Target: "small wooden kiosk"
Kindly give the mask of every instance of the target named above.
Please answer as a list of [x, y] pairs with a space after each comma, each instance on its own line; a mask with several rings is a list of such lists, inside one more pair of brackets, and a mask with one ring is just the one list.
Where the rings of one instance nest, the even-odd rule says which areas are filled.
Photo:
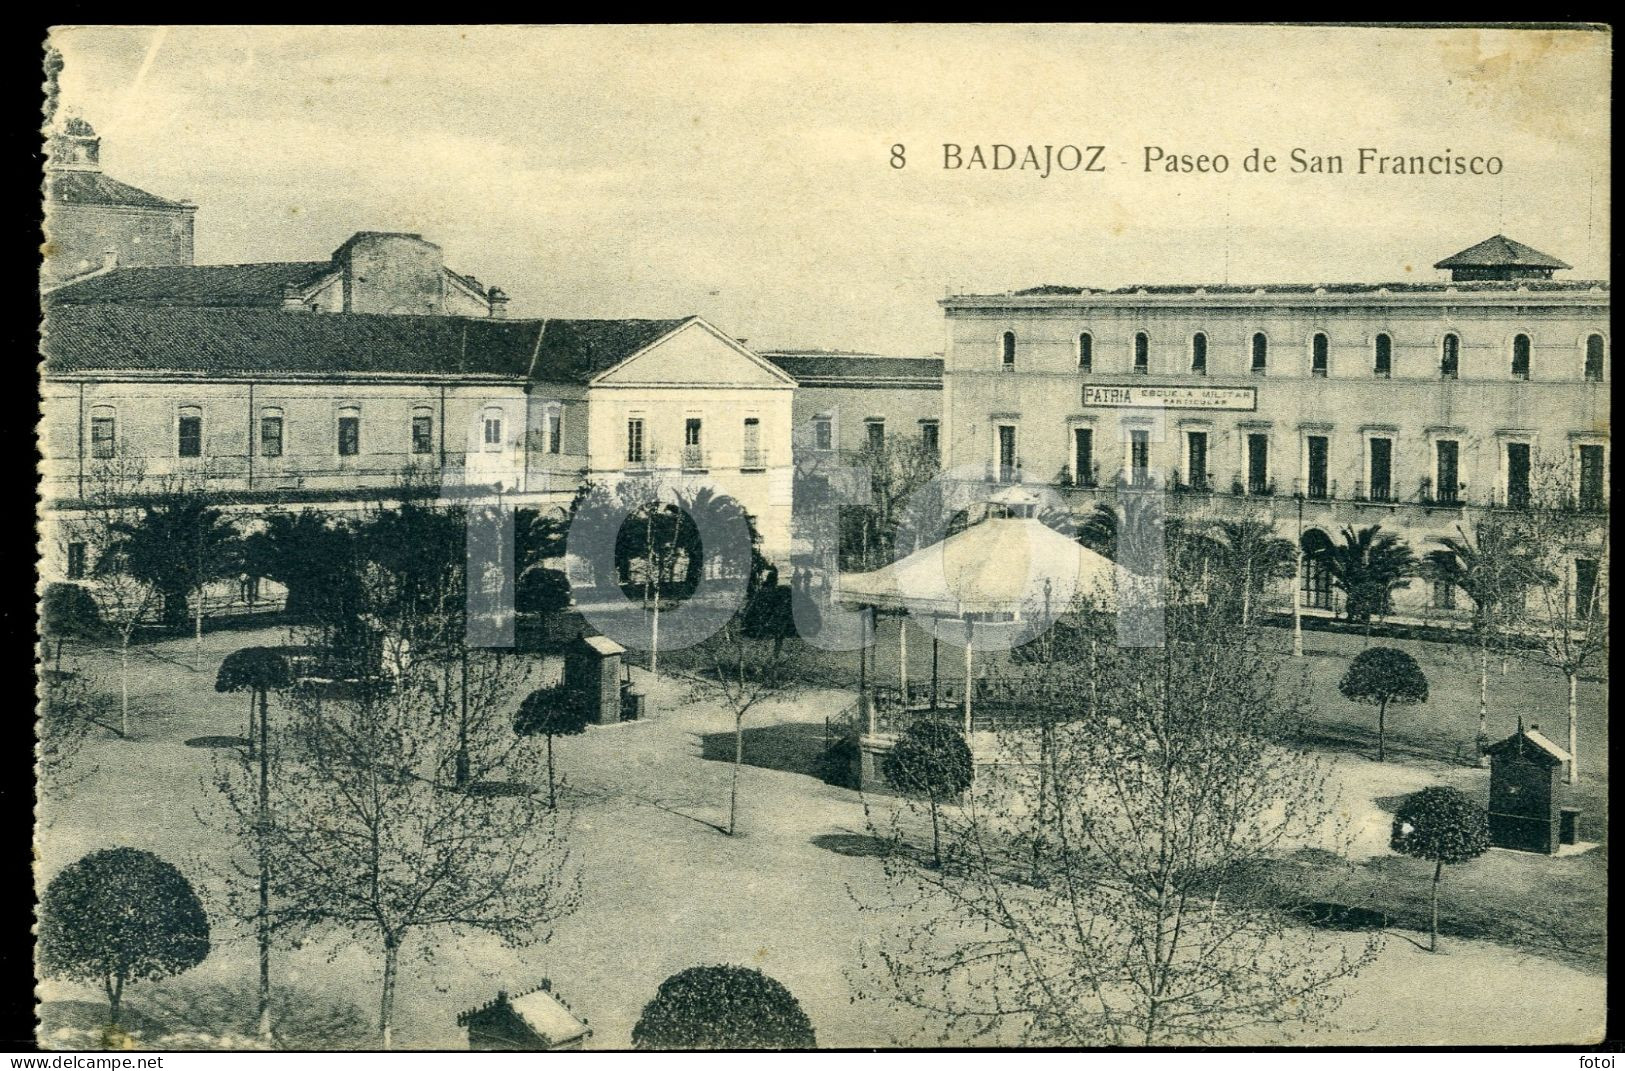
[[[1573, 843], [1577, 835], [1577, 812], [1559, 807], [1562, 771], [1569, 758], [1568, 753], [1540, 733], [1536, 725], [1524, 730], [1520, 722], [1519, 731], [1485, 749], [1490, 758], [1489, 821], [1490, 840], [1493, 846], [1521, 851], [1555, 854], [1561, 842]], [[1566, 831], [1564, 818], [1569, 817]]]

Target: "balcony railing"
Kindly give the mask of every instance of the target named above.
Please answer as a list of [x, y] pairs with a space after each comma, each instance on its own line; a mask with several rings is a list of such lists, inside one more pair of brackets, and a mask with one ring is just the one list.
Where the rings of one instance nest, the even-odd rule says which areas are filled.
[[1308, 500], [1320, 501], [1325, 500], [1334, 500], [1338, 498], [1338, 483], [1334, 480], [1327, 480], [1323, 476], [1318, 478], [1302, 479], [1294, 479], [1293, 484], [1293, 492], [1294, 497], [1301, 496]]
[[685, 446], [682, 451], [681, 464], [683, 470], [689, 472], [701, 472], [708, 469], [708, 453], [703, 448], [696, 446]]
[[768, 453], [765, 449], [757, 448], [746, 448], [741, 455], [740, 472], [753, 472], [764, 471], [768, 466]]

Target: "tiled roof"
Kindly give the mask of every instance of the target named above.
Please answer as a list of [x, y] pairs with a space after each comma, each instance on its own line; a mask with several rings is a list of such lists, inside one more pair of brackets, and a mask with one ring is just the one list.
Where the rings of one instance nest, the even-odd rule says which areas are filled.
[[918, 385], [929, 383], [940, 386], [944, 362], [939, 358], [890, 357], [881, 356], [811, 352], [773, 352], [761, 354], [804, 385], [857, 385], [893, 386], [903, 383]]
[[61, 203], [181, 208], [194, 207], [160, 197], [108, 177], [100, 172], [84, 171], [51, 171], [48, 176], [48, 191], [50, 200]]
[[1572, 266], [1503, 235], [1498, 234], [1436, 263], [1433, 267], [1441, 269], [1462, 268], [1512, 267], [1566, 269]]
[[608, 369], [692, 319], [688, 317], [679, 319], [576, 320], [558, 319], [542, 321], [542, 340], [531, 375], [532, 380], [583, 382]]
[[1110, 289], [1078, 287], [1047, 287], [997, 294], [956, 294], [942, 300], [944, 304], [1019, 299], [1053, 298], [1062, 303], [1072, 297], [1193, 296], [1226, 296], [1302, 294], [1353, 295], [1500, 292], [1578, 292], [1596, 289], [1606, 292], [1611, 288], [1607, 280], [1554, 280], [1535, 279], [1508, 281], [1305, 283], [1242, 284], [1220, 283], [1194, 284], [1141, 284]]
[[99, 304], [57, 304], [48, 310], [43, 345], [47, 371], [56, 374], [119, 371], [252, 376], [374, 374], [429, 375], [494, 375], [520, 380], [584, 383], [689, 320], [510, 320], [462, 317], [314, 313], [271, 309]]
[[424, 375], [484, 374], [523, 380], [534, 352], [539, 322], [452, 317], [305, 313], [255, 309], [214, 309], [104, 305], [64, 305], [49, 309], [42, 346], [48, 374], [120, 371], [226, 375], [327, 375], [349, 373]]
[[118, 268], [53, 290], [47, 299], [58, 304], [116, 303], [121, 304], [205, 306], [281, 306], [286, 286], [307, 286], [336, 269], [330, 261], [314, 262], [278, 262], [232, 265], [203, 265]]

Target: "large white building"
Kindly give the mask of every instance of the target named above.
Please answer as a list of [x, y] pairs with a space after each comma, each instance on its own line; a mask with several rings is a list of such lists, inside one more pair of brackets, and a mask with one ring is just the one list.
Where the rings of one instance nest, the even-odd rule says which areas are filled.
[[[1379, 524], [1406, 537], [1418, 551], [1480, 510], [1520, 506], [1544, 471], [1561, 471], [1576, 509], [1601, 514], [1607, 507], [1610, 454], [1609, 284], [1551, 279], [1566, 264], [1498, 235], [1437, 264], [1449, 280], [1380, 284], [1144, 285], [1105, 290], [1052, 286], [995, 295], [953, 295], [942, 302], [947, 318], [942, 439], [945, 466], [996, 481], [1052, 485], [1081, 511], [1126, 485], [1165, 487], [1171, 511], [1267, 516], [1287, 532], [1296, 525], [1301, 500], [1306, 546], [1336, 536], [1342, 527]], [[1579, 549], [1574, 560], [1581, 587], [1595, 578], [1599, 548]], [[1330, 605], [1330, 585], [1312, 571], [1304, 580], [1310, 605]], [[1427, 598], [1419, 585], [1404, 598]]]

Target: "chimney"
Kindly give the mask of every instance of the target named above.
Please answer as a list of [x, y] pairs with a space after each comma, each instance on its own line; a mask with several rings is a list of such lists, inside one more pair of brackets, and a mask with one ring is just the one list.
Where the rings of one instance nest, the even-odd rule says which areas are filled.
[[748, 338], [740, 337], [735, 338], [736, 343], [742, 347], [748, 347]]
[[507, 306], [510, 299], [502, 289], [493, 286], [488, 288], [487, 295], [490, 310], [489, 315], [493, 318], [507, 318]]
[[100, 270], [105, 271], [109, 271], [118, 267], [118, 253], [114, 250], [103, 251], [101, 262]]
[[300, 287], [296, 284], [291, 284], [284, 285], [282, 299], [282, 308], [286, 311], [306, 311], [308, 307], [305, 302]]

